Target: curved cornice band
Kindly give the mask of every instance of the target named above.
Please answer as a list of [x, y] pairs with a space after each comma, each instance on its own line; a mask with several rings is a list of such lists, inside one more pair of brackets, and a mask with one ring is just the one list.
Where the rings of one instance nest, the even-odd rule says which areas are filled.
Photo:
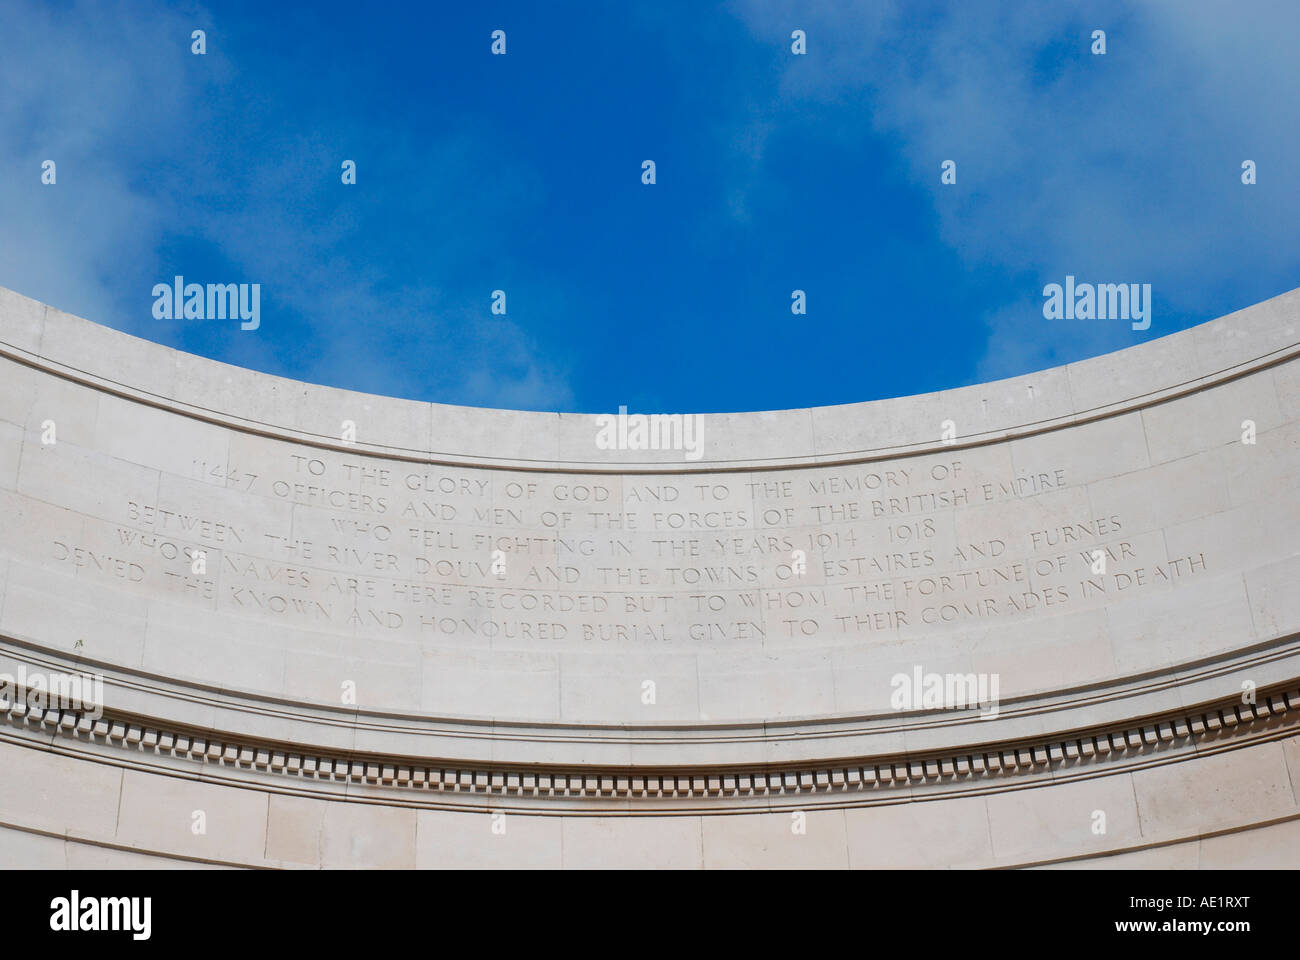
[[[820, 765], [795, 764], [736, 767], [681, 767], [657, 770], [593, 766], [582, 769], [422, 764], [404, 757], [306, 750], [294, 744], [234, 740], [183, 727], [157, 727], [109, 712], [94, 720], [79, 711], [30, 707], [24, 702], [0, 702], [0, 713], [22, 734], [0, 733], [3, 740], [43, 748], [93, 761], [129, 765], [152, 772], [307, 795], [452, 809], [523, 809], [535, 813], [608, 813], [611, 805], [621, 813], [658, 815], [752, 810], [752, 806], [806, 808], [870, 805], [923, 799], [987, 793], [1035, 785], [1026, 778], [1061, 780], [1107, 775], [1138, 766], [1175, 761], [1293, 735], [1300, 724], [1300, 682], [1258, 691], [1250, 703], [1238, 696], [1121, 724], [943, 753], [861, 757]], [[379, 793], [355, 794], [362, 787]], [[263, 774], [254, 782], [246, 774]]]
[[[330, 451], [436, 465], [557, 472], [649, 474], [719, 472], [843, 465], [961, 450], [1057, 430], [1170, 401], [1300, 357], [1300, 331], [1292, 318], [1300, 308], [1300, 289], [1237, 313], [1114, 353], [1028, 375], [930, 394], [825, 407], [730, 414], [700, 414], [703, 432], [728, 437], [726, 456], [706, 455], [699, 461], [638, 459], [632, 452], [612, 450], [595, 460], [566, 455], [565, 450], [589, 450], [597, 430], [595, 415], [543, 413], [431, 404], [339, 390], [262, 374], [164, 348], [0, 290], [0, 295], [18, 299], [31, 316], [24, 336], [0, 332], [0, 356], [114, 396], [241, 432]], [[356, 443], [338, 442], [335, 424], [360, 412], [384, 413], [366, 425], [384, 431], [382, 419], [402, 425], [393, 438], [409, 436], [411, 424], [430, 438], [426, 446], [416, 449], [361, 429]], [[479, 454], [465, 449], [504, 436], [531, 452], [512, 457]], [[247, 409], [249, 396], [268, 394], [277, 419]], [[131, 382], [122, 381], [113, 357], [130, 357]], [[286, 422], [306, 419], [328, 426], [328, 434]], [[954, 420], [957, 438], [942, 441], [940, 423]], [[454, 451], [437, 442], [449, 434], [462, 441]], [[1115, 397], [1116, 366], [1128, 380]]]

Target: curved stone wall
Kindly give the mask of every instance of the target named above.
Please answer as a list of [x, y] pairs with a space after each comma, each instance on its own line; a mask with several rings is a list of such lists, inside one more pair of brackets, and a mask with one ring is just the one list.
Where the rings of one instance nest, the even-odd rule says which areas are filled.
[[[0, 860], [20, 864], [438, 865], [970, 866], [1051, 863], [1105, 857], [1152, 865], [1262, 863], [1300, 850], [1300, 482], [1300, 291], [1130, 350], [1031, 375], [937, 394], [845, 406], [654, 421], [462, 408], [363, 395], [275, 378], [150, 345], [0, 289], [0, 671], [19, 679], [81, 672], [103, 680], [101, 709], [10, 696], [1, 733]], [[658, 449], [637, 449], [641, 426], [660, 431]]]

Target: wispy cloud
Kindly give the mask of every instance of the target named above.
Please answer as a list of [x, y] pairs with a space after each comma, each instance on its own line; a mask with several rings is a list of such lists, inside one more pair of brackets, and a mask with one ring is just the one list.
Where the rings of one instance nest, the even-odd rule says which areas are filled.
[[[475, 300], [438, 282], [468, 258], [500, 256], [498, 229], [539, 195], [537, 179], [518, 161], [484, 169], [493, 152], [470, 130], [451, 131], [422, 144], [362, 117], [332, 124], [330, 135], [311, 129], [318, 117], [294, 115], [245, 79], [202, 7], [185, 13], [156, 3], [80, 3], [64, 8], [18, 0], [6, 8], [1, 54], [0, 141], [0, 284], [102, 323], [248, 365], [380, 393], [547, 409], [572, 402], [563, 364], [540, 358], [517, 323], [488, 314], [489, 289]], [[283, 325], [276, 338], [228, 332], [225, 342], [212, 343], [213, 333], [156, 320], [149, 314], [151, 285], [179, 273], [201, 281], [243, 281], [263, 284], [263, 323]], [[406, 221], [382, 210], [393, 244], [373, 250], [375, 211], [361, 186], [347, 194], [339, 179], [341, 161], [359, 147], [380, 142], [362, 161], [361, 177], [400, 177], [419, 216]], [[210, 30], [206, 56], [191, 55], [189, 36], [196, 27]], [[429, 361], [416, 367], [393, 363], [394, 350], [421, 351]], [[41, 160], [57, 162], [58, 184], [44, 189], [39, 182]], [[318, 57], [302, 52], [304, 69], [319, 68]], [[502, 275], [519, 275], [524, 268], [502, 262]], [[222, 276], [194, 276], [220, 268]], [[468, 236], [466, 222], [482, 228]]]
[[[760, 124], [737, 115], [737, 144], [761, 135], [774, 118], [833, 104], [860, 103], [864, 127], [894, 141], [901, 162], [918, 188], [930, 193], [936, 231], [971, 267], [995, 266], [1023, 279], [1023, 292], [975, 319], [988, 324], [988, 349], [976, 368], [983, 379], [1127, 346], [1137, 334], [1119, 325], [1062, 324], [1044, 336], [1040, 288], [1069, 274], [1109, 281], [1154, 282], [1157, 312], [1201, 320], [1200, 302], [1210, 290], [1240, 275], [1240, 256], [1224, 256], [1223, 240], [1243, 232], [1256, 240], [1244, 285], [1260, 300], [1300, 283], [1296, 241], [1300, 199], [1288, 168], [1300, 151], [1300, 134], [1291, 93], [1300, 83], [1294, 40], [1300, 33], [1300, 6], [1283, 0], [1236, 7], [1210, 2], [1169, 2], [1138, 6], [1071, 2], [1015, 4], [999, 8], [977, 5], [786, 3], [746, 0], [733, 8], [757, 39], [786, 46], [792, 28], [807, 30], [809, 55], [783, 58], [779, 98]], [[1260, 185], [1244, 189], [1238, 178], [1244, 158], [1259, 163]], [[1088, 52], [1092, 29], [1106, 29], [1109, 51], [1102, 57]], [[940, 163], [958, 161], [958, 188], [940, 185]], [[1158, 315], [1149, 337], [1171, 332]], [[766, 189], [751, 165], [749, 190]], [[736, 163], [744, 167], [752, 154], [738, 146]], [[864, 130], [845, 129], [842, 138], [862, 138]]]

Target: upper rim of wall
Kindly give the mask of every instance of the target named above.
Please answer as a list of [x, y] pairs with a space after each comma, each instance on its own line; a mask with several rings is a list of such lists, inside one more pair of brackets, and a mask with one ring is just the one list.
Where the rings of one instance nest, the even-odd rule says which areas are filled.
[[[1208, 322], [1108, 354], [1012, 378], [926, 394], [814, 408], [698, 415], [703, 456], [687, 461], [682, 451], [598, 450], [598, 415], [535, 412], [450, 405], [385, 397], [287, 379], [188, 354], [76, 317], [0, 286], [0, 355], [56, 376], [134, 401], [228, 428], [322, 449], [440, 465], [590, 473], [687, 473], [851, 464], [957, 450], [1049, 431], [1138, 409], [1219, 384], [1300, 356], [1300, 288]], [[343, 420], [356, 423], [357, 443], [339, 440]], [[942, 441], [943, 422], [954, 422], [956, 441]]]

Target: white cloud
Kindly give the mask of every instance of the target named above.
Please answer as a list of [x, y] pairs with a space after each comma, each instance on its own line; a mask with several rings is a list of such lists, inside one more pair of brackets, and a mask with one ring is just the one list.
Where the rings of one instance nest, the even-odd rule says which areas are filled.
[[[564, 367], [535, 358], [523, 328], [487, 313], [488, 290], [480, 303], [457, 302], [437, 281], [465, 257], [491, 255], [499, 244], [494, 229], [511, 209], [535, 200], [537, 186], [518, 163], [483, 172], [484, 146], [471, 133], [447, 133], [434, 142], [432, 158], [399, 132], [368, 125], [355, 140], [383, 143], [383, 156], [409, 190], [412, 208], [430, 210], [427, 241], [399, 262], [388, 262], [360, 230], [364, 217], [350, 195], [322, 203], [320, 184], [338, 185], [340, 150], [321, 136], [284, 129], [284, 109], [270, 93], [241, 85], [237, 57], [228, 55], [210, 28], [207, 54], [200, 59], [189, 52], [191, 30], [210, 26], [206, 11], [184, 13], [157, 3], [78, 4], [59, 9], [26, 0], [7, 4], [0, 59], [0, 167], [0, 284], [68, 311], [155, 340], [179, 344], [187, 331], [150, 316], [152, 284], [186, 271], [185, 244], [229, 265], [235, 275], [207, 279], [262, 283], [263, 332], [279, 321], [270, 311], [288, 310], [304, 332], [296, 344], [280, 336], [234, 335], [222, 360], [368, 391], [494, 405], [558, 408], [572, 402]], [[57, 186], [40, 185], [40, 161], [58, 163]], [[467, 221], [483, 225], [476, 238], [452, 227]], [[517, 266], [502, 262], [502, 274], [517, 275]], [[466, 189], [488, 175], [483, 191]]]
[[[988, 352], [976, 365], [982, 379], [1127, 346], [1133, 335], [1126, 324], [1043, 327], [1041, 285], [1073, 274], [1113, 282], [1155, 282], [1157, 312], [1202, 319], [1200, 303], [1215, 288], [1233, 280], [1267, 298], [1297, 283], [1296, 231], [1300, 202], [1286, 166], [1300, 151], [1300, 129], [1292, 102], [1300, 77], [1294, 42], [1300, 31], [1300, 6], [1288, 0], [1237, 6], [1211, 2], [1170, 2], [1133, 8], [1076, 2], [1022, 3], [999, 9], [973, 4], [932, 7], [913, 2], [788, 4], [749, 0], [734, 7], [757, 41], [783, 43], [794, 25], [808, 31], [808, 56], [782, 58], [780, 97], [762, 120], [824, 104], [861, 104], [863, 125], [893, 140], [915, 183], [931, 194], [936, 232], [972, 266], [989, 265], [1024, 276], [1025, 291], [981, 319], [989, 328]], [[1238, 181], [1241, 159], [1256, 159], [1273, 180], [1245, 194]], [[1249, 270], [1218, 246], [1244, 234], [1253, 240]], [[1108, 29], [1108, 53], [1102, 58], [1085, 52], [1094, 27]], [[943, 159], [958, 160], [958, 189], [940, 186], [938, 167]], [[761, 170], [750, 173], [746, 189], [762, 189]], [[1172, 332], [1157, 319], [1150, 335]], [[752, 122], [739, 115], [733, 120], [742, 130]]]

